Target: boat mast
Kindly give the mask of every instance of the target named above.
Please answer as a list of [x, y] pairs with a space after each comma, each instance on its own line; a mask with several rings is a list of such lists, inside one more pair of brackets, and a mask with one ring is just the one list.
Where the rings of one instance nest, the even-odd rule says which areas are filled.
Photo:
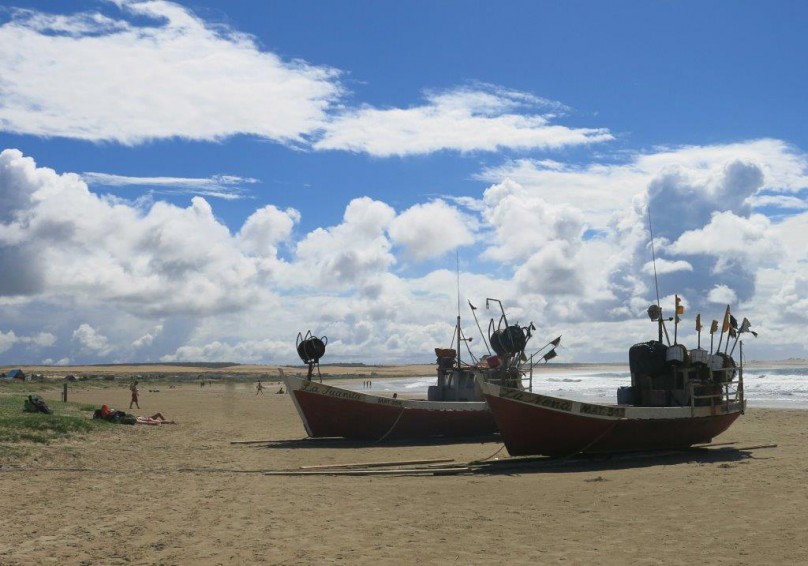
[[662, 312], [660, 304], [659, 288], [658, 283], [658, 278], [655, 259], [655, 249], [651, 217], [650, 201], [647, 205], [647, 210], [649, 225], [650, 240], [652, 253], [652, 259], [654, 275], [655, 286], [657, 306], [659, 310], [660, 315], [658, 323], [659, 325], [659, 342], [662, 343], [663, 331], [669, 346], [670, 344], [670, 340], [668, 336], [667, 330], [664, 324], [664, 320], [661, 314]]
[[457, 323], [456, 327], [457, 331], [457, 367], [460, 368], [461, 364], [461, 350], [460, 345], [461, 339], [461, 335], [460, 296], [460, 287], [459, 264], [459, 252], [456, 248], [456, 281], [457, 291], [456, 295], [457, 301]]

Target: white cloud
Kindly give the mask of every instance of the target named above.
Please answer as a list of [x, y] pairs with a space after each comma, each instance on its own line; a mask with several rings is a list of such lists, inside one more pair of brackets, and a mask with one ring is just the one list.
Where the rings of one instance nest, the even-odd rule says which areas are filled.
[[547, 102], [525, 94], [486, 85], [471, 88], [460, 88], [441, 93], [428, 93], [426, 104], [417, 107], [380, 109], [367, 106], [353, 110], [348, 110], [333, 118], [325, 127], [321, 138], [312, 145], [317, 150], [345, 150], [384, 157], [431, 153], [443, 150], [454, 150], [462, 152], [483, 151], [494, 151], [502, 149], [549, 149], [608, 141], [614, 138], [605, 128], [571, 128], [551, 123], [552, 115], [519, 112], [525, 108], [533, 110]]
[[135, 349], [140, 349], [148, 347], [152, 345], [157, 337], [162, 333], [163, 329], [163, 325], [156, 325], [148, 332], [143, 335], [132, 342], [132, 347]]
[[503, 262], [523, 260], [542, 248], [548, 242], [559, 240], [572, 244], [580, 241], [584, 228], [584, 216], [578, 208], [565, 204], [555, 204], [537, 196], [518, 183], [507, 179], [485, 190], [482, 201], [483, 206], [482, 214], [487, 224], [494, 229], [494, 236], [486, 241], [488, 245], [484, 256]]
[[309, 233], [296, 247], [296, 267], [293, 278], [298, 286], [303, 281], [330, 289], [338, 289], [360, 284], [383, 274], [396, 262], [391, 250], [392, 245], [385, 232], [395, 217], [395, 212], [388, 204], [365, 197], [352, 200], [348, 205], [341, 225], [325, 229], [319, 228]]
[[101, 334], [89, 324], [83, 323], [73, 333], [73, 340], [77, 342], [81, 348], [96, 356], [104, 357], [110, 354], [113, 349], [105, 336]]
[[8, 350], [15, 344], [19, 341], [14, 331], [13, 330], [6, 332], [0, 332], [0, 353], [4, 352]]
[[655, 262], [651, 261], [643, 265], [642, 270], [646, 275], [652, 275], [655, 273], [659, 275], [681, 271], [693, 271], [693, 267], [689, 262], [680, 260], [678, 261], [673, 261], [662, 259]]
[[777, 262], [781, 257], [781, 246], [770, 229], [768, 219], [761, 215], [753, 215], [748, 218], [740, 217], [731, 212], [715, 212], [707, 225], [700, 229], [683, 232], [676, 241], [667, 248], [672, 254], [683, 255], [703, 254], [717, 256], [716, 270], [721, 271], [728, 261], [736, 261], [758, 266], [769, 262]]
[[287, 342], [268, 340], [248, 340], [235, 345], [217, 341], [210, 342], [200, 346], [184, 346], [178, 349], [172, 354], [162, 356], [160, 361], [167, 362], [200, 361], [228, 361], [251, 360], [271, 359], [281, 354], [287, 353], [290, 347], [291, 340]]
[[417, 260], [437, 258], [450, 251], [474, 242], [473, 232], [476, 220], [462, 213], [442, 200], [436, 200], [429, 203], [416, 205], [404, 211], [391, 222], [389, 229], [390, 236], [395, 244], [403, 246], [405, 256]]
[[215, 140], [238, 134], [248, 134], [286, 143], [301, 143], [322, 124], [328, 109], [342, 94], [336, 70], [283, 59], [260, 49], [253, 38], [221, 25], [209, 25], [180, 5], [165, 0], [116, 2], [120, 10], [110, 17], [91, 11], [61, 17], [27, 10], [13, 10], [11, 20], [0, 27], [0, 74], [3, 78], [3, 96], [0, 105], [0, 125], [5, 131], [42, 136], [59, 136], [95, 141], [113, 141], [130, 145], [153, 139], [178, 137], [199, 140]]
[[0, 353], [10, 350], [14, 345], [19, 344], [33, 345], [37, 347], [46, 348], [52, 346], [56, 343], [57, 338], [54, 334], [47, 332], [41, 332], [32, 336], [19, 336], [12, 330], [4, 333], [0, 330]]
[[[477, 178], [497, 184], [507, 178], [519, 184], [533, 196], [555, 203], [565, 203], [578, 207], [586, 216], [588, 226], [599, 228], [608, 225], [614, 214], [631, 208], [636, 195], [645, 193], [650, 182], [656, 178], [677, 179], [680, 186], [699, 187], [709, 194], [714, 205], [729, 208], [735, 207], [734, 201], [724, 202], [723, 196], [732, 197], [730, 192], [738, 186], [725, 182], [734, 172], [738, 181], [754, 182], [755, 190], [765, 190], [769, 193], [797, 193], [808, 186], [808, 156], [780, 140], [761, 139], [722, 145], [664, 148], [654, 152], [620, 155], [612, 162], [601, 162], [584, 165], [573, 165], [545, 160], [521, 160], [509, 162], [502, 166], [485, 169]], [[665, 202], [664, 205], [686, 206], [687, 202]], [[755, 191], [747, 192], [743, 198], [751, 202]], [[724, 170], [733, 162], [737, 170]], [[743, 179], [744, 172], [753, 174], [747, 179]], [[704, 197], [692, 191], [689, 196]]]
[[277, 254], [279, 244], [289, 239], [296, 224], [300, 221], [301, 215], [297, 210], [290, 208], [284, 211], [270, 205], [257, 210], [247, 218], [237, 237], [241, 248], [248, 253], [267, 258], [274, 258]]
[[712, 303], [723, 304], [732, 304], [737, 302], [737, 296], [734, 290], [726, 285], [717, 285], [708, 292], [707, 300]]
[[245, 191], [242, 185], [258, 183], [258, 179], [226, 175], [218, 175], [206, 178], [156, 177], [136, 177], [94, 172], [81, 173], [81, 178], [90, 186], [122, 187], [129, 186], [135, 186], [144, 187], [157, 194], [194, 194], [231, 200], [243, 198]]
[[[464, 152], [480, 151], [552, 149], [597, 143], [614, 139], [606, 128], [573, 128], [554, 123], [564, 106], [526, 93], [484, 84], [427, 93], [424, 105], [405, 108], [348, 107], [342, 101], [345, 93], [338, 70], [297, 60], [289, 61], [261, 48], [253, 37], [224, 25], [206, 22], [184, 6], [164, 0], [140, 1], [113, 1], [102, 7], [111, 14], [89, 11], [59, 16], [31, 10], [13, 10], [11, 19], [0, 27], [0, 74], [3, 78], [3, 97], [0, 103], [0, 129], [14, 133], [136, 145], [150, 140], [176, 138], [213, 141], [244, 134], [316, 150], [345, 150], [379, 156], [402, 156], [448, 150]], [[213, 187], [199, 185], [199, 179], [154, 179], [152, 185], [206, 191], [205, 195], [225, 198], [238, 196], [227, 183], [212, 181]], [[87, 174], [90, 183], [134, 183], [134, 179], [99, 173]]]
[[139, 313], [200, 313], [243, 308], [262, 294], [259, 284], [271, 275], [268, 270], [276, 265], [241, 253], [238, 249], [250, 239], [238, 241], [213, 215], [210, 205], [200, 197], [194, 197], [190, 206], [184, 209], [158, 201], [147, 211], [121, 201], [101, 198], [90, 192], [80, 178], [71, 174], [59, 175], [49, 169], [37, 168], [32, 159], [23, 156], [16, 149], [0, 152], [0, 200], [10, 204], [0, 216], [0, 243], [4, 248], [0, 267], [16, 272], [17, 277], [0, 279], [0, 294], [19, 295], [90, 293], [96, 300], [110, 301], [127, 310]]
[[759, 195], [751, 196], [749, 200], [750, 205], [754, 208], [770, 207], [786, 209], [800, 210], [804, 210], [808, 209], [808, 203], [805, 199], [794, 196], [778, 195]]
[[584, 289], [581, 265], [576, 261], [575, 254], [569, 251], [569, 245], [560, 241], [555, 241], [544, 245], [540, 250], [530, 256], [516, 271], [515, 280], [520, 290], [525, 293], [548, 295], [552, 296], [565, 295], [580, 296]]
[[[761, 165], [732, 159], [693, 171], [683, 166], [646, 175], [645, 188], [592, 233], [584, 202], [558, 202], [514, 180], [501, 180], [479, 195], [416, 204], [398, 215], [389, 204], [363, 196], [348, 202], [341, 222], [300, 234], [301, 212], [269, 205], [257, 209], [234, 234], [220, 222], [208, 201], [195, 196], [186, 206], [98, 197], [80, 177], [40, 167], [14, 149], [0, 154], [0, 265], [16, 277], [0, 279], [0, 296], [4, 317], [0, 338], [3, 359], [92, 361], [223, 360], [264, 363], [295, 362], [295, 334], [309, 330], [329, 337], [329, 361], [431, 362], [434, 347], [449, 344], [457, 303], [455, 270], [421, 273], [419, 261], [435, 257], [425, 250], [456, 247], [459, 236], [475, 238], [461, 254], [461, 300], [466, 319], [465, 298], [475, 302], [484, 325], [496, 310], [484, 311], [485, 297], [501, 298], [513, 320], [537, 322], [540, 336], [565, 334], [565, 360], [625, 359], [625, 345], [651, 338], [644, 311], [655, 296], [645, 208], [649, 195], [656, 214], [658, 267], [664, 309], [670, 313], [674, 292], [688, 304], [686, 318], [701, 311], [703, 318], [719, 316], [724, 304], [732, 303], [735, 316], [753, 319], [761, 336], [755, 341], [756, 358], [769, 351], [798, 356], [808, 351], [808, 341], [795, 329], [804, 322], [802, 303], [806, 281], [808, 213], [792, 214], [773, 222], [754, 212], [744, 196], [759, 190]], [[420, 226], [429, 236], [411, 233]]]

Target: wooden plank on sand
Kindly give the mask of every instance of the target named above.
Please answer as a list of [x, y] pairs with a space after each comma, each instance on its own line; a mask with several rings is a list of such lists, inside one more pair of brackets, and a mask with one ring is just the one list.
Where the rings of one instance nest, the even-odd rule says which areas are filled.
[[331, 464], [300, 466], [300, 470], [332, 469], [343, 468], [371, 468], [376, 467], [399, 466], [453, 462], [455, 459], [447, 458], [441, 459], [429, 459], [375, 462], [336, 464]]
[[374, 475], [381, 476], [385, 475], [389, 476], [394, 475], [447, 475], [467, 473], [472, 470], [468, 467], [463, 466], [461, 467], [437, 468], [412, 468], [383, 470], [375, 469], [350, 469], [328, 470], [313, 470], [267, 471], [262, 475], [273, 476], [314, 476], [331, 475], [354, 476], [363, 476]]

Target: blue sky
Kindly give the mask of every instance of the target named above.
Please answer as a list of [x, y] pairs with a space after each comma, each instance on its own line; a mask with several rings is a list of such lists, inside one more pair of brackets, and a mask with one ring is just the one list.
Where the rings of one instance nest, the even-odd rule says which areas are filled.
[[630, 344], [653, 338], [644, 310], [655, 297], [647, 224], [648, 204], [654, 219], [662, 307], [669, 312], [676, 292], [688, 309], [679, 336], [695, 348], [694, 316], [720, 319], [728, 303], [738, 319], [748, 316], [760, 337], [745, 341], [751, 358], [808, 357], [808, 339], [801, 330], [808, 319], [808, 168], [805, 102], [808, 56], [803, 37], [808, 7], [798, 2], [283, 2], [147, 1], [5, 2], [0, 8], [0, 266], [0, 364], [178, 361], [293, 362], [297, 331], [329, 336], [329, 361], [431, 362], [433, 347], [448, 345], [457, 302], [455, 263], [459, 255], [462, 299], [483, 304], [486, 297], [502, 298], [512, 318], [537, 324], [541, 340], [564, 333], [561, 361], [622, 361]]

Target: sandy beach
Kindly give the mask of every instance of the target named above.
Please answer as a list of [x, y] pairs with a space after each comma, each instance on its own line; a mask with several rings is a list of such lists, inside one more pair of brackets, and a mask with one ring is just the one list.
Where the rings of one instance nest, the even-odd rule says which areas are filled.
[[[601, 563], [606, 564], [792, 564], [808, 562], [808, 410], [751, 409], [716, 443], [735, 442], [711, 452], [677, 454], [475, 474], [443, 476], [268, 476], [260, 472], [329, 464], [451, 458], [457, 463], [508, 455], [497, 440], [451, 444], [402, 444], [358, 445], [353, 443], [301, 441], [306, 434], [288, 395], [276, 395], [277, 385], [267, 384], [263, 395], [256, 395], [255, 383], [215, 383], [201, 388], [198, 383], [141, 384], [141, 416], [159, 412], [179, 424], [158, 426], [111, 425], [104, 432], [43, 446], [23, 444], [24, 452], [0, 465], [0, 563], [5, 564], [377, 564]], [[70, 401], [128, 409], [129, 393], [125, 386], [101, 389], [80, 383], [70, 384]], [[737, 450], [775, 442], [777, 448]], [[46, 396], [52, 405], [60, 402], [55, 390]], [[230, 444], [248, 440], [272, 440], [262, 444]]]

